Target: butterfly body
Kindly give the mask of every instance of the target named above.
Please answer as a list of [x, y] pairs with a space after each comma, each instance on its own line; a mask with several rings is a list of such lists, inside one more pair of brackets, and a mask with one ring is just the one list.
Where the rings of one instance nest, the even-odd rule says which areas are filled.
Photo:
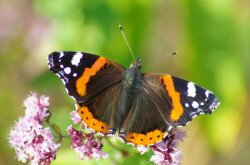
[[139, 88], [142, 81], [140, 70], [140, 64], [141, 66], [140, 58], [133, 63], [131, 65], [128, 69], [124, 70], [123, 78], [121, 84], [122, 85], [122, 89], [117, 106], [116, 114], [115, 119], [116, 122], [114, 126], [114, 129], [119, 130], [125, 119], [131, 109], [135, 95], [138, 91], [138, 87]]
[[173, 127], [184, 126], [199, 114], [210, 114], [219, 104], [218, 98], [209, 91], [191, 82], [165, 74], [151, 73], [141, 73], [141, 59], [135, 60], [127, 70], [122, 66], [103, 57], [81, 52], [55, 52], [49, 55], [48, 61], [49, 69], [59, 76], [63, 82], [69, 95], [75, 99], [77, 107], [77, 111], [83, 122], [89, 128], [106, 135], [113, 134], [117, 131], [120, 137], [126, 142], [136, 145], [148, 146], [160, 141], [166, 136], [168, 131]]

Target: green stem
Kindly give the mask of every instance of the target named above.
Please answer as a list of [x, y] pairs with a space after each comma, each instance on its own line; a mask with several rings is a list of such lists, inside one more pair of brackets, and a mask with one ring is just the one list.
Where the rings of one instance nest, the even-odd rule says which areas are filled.
[[64, 136], [62, 135], [60, 130], [56, 128], [56, 125], [55, 124], [51, 124], [49, 120], [50, 120], [51, 114], [49, 111], [49, 115], [45, 120], [45, 121], [49, 126], [49, 127], [53, 129], [54, 133], [55, 131], [56, 133], [59, 137], [58, 142], [56, 143], [61, 143], [62, 142], [62, 138], [66, 136]]

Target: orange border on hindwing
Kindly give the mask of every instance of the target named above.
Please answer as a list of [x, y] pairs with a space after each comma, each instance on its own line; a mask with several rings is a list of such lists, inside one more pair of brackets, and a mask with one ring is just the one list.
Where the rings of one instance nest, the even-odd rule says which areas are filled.
[[137, 146], [141, 145], [146, 146], [157, 143], [158, 142], [162, 140], [167, 134], [167, 132], [163, 132], [157, 129], [156, 130], [149, 132], [146, 134], [133, 133], [129, 133], [126, 135], [124, 140], [129, 143], [132, 143]]
[[97, 132], [100, 132], [106, 134], [109, 132], [108, 129], [108, 125], [103, 122], [98, 120], [99, 119], [95, 119], [91, 112], [90, 113], [89, 108], [85, 106], [81, 107], [78, 104], [78, 113], [80, 116], [83, 122], [90, 128]]

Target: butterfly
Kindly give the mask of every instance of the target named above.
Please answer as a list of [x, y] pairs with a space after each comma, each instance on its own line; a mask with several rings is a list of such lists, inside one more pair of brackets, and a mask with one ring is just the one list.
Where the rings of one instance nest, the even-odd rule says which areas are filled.
[[57, 75], [63, 82], [68, 93], [76, 102], [77, 112], [80, 116], [83, 123], [94, 131], [107, 135], [111, 135], [117, 133], [127, 143], [137, 146], [148, 146], [156, 143], [164, 139], [172, 127], [186, 126], [193, 118], [201, 114], [211, 114], [220, 103], [217, 97], [211, 92], [193, 83], [167, 74], [155, 73], [141, 73], [141, 59], [134, 60], [128, 69], [124, 68], [123, 66], [104, 57], [82, 52], [65, 51], [63, 52], [53, 52], [48, 57], [48, 63], [49, 69]]

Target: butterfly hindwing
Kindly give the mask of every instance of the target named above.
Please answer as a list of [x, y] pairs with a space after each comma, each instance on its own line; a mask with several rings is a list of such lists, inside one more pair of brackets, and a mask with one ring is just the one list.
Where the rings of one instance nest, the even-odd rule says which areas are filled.
[[168, 112], [171, 108], [171, 104], [169, 96], [165, 94], [165, 90], [160, 86], [161, 84], [157, 82], [152, 81], [148, 82], [144, 78], [141, 84], [140, 84], [134, 97], [134, 100], [131, 109], [120, 129], [120, 136], [125, 142], [133, 144], [137, 146], [140, 145], [147, 146], [153, 144], [162, 140], [167, 134], [167, 131], [172, 127], [168, 123]]
[[100, 132], [104, 134], [115, 134], [114, 121], [118, 103], [118, 101], [122, 88], [122, 84], [118, 83], [107, 88], [94, 97], [93, 97], [85, 102], [79, 103], [77, 105], [77, 111], [80, 116], [82, 120], [86, 125], [87, 127], [92, 129], [96, 132]]
[[108, 87], [122, 80], [122, 73], [126, 70], [122, 66], [111, 61], [103, 57], [87, 53], [66, 51], [64, 52], [54, 52], [49, 55], [48, 60], [48, 64], [51, 71], [58, 75], [63, 82], [67, 90], [68, 94], [74, 98], [78, 102], [83, 102], [87, 100], [103, 90]]

